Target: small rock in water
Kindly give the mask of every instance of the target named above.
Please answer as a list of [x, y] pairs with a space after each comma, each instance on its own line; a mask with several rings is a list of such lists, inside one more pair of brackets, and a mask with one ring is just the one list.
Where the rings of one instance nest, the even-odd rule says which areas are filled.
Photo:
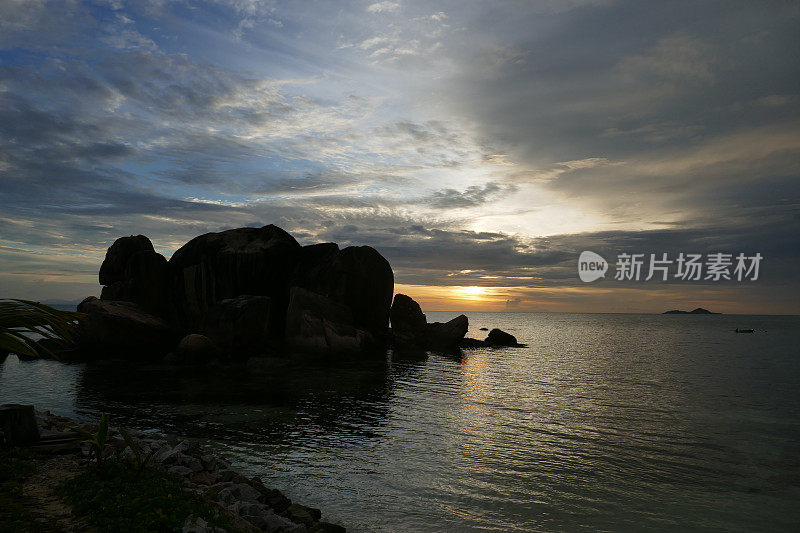
[[489, 334], [485, 340], [485, 342], [493, 346], [518, 346], [517, 340], [514, 336], [499, 329], [495, 328], [496, 329], [491, 330]]

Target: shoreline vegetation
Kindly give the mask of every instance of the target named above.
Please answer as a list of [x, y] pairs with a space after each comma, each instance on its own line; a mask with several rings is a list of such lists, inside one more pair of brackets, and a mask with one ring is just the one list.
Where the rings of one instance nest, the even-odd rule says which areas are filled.
[[[321, 520], [322, 514], [320, 510], [293, 502], [277, 489], [266, 488], [257, 477], [247, 478], [233, 468], [230, 463], [205, 451], [198, 441], [156, 437], [148, 434], [109, 427], [107, 417], [96, 426], [36, 410], [36, 423], [42, 439], [31, 448], [0, 447], [0, 532], [35, 531], [180, 531], [185, 533], [266, 531], [279, 533], [324, 532], [338, 533], [346, 531], [344, 527]], [[83, 435], [89, 434], [103, 443], [98, 446], [90, 445], [86, 439], [56, 446], [47, 444], [67, 435], [77, 435], [75, 428]]]

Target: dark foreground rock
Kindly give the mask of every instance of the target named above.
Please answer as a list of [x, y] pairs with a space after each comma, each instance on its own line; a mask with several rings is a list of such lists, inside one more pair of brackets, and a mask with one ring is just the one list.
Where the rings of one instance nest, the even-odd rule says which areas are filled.
[[199, 330], [218, 346], [223, 348], [229, 358], [236, 360], [245, 360], [249, 355], [262, 354], [278, 341], [270, 334], [270, 325], [275, 316], [272, 312], [272, 299], [267, 296], [241, 295], [235, 298], [226, 299], [218, 302], [208, 310], [204, 317]]
[[109, 301], [100, 300], [90, 296], [78, 305], [78, 311], [86, 315], [80, 322], [80, 343], [82, 349], [99, 357], [155, 359], [162, 356], [174, 346], [177, 339], [165, 321], [144, 311], [137, 305], [131, 302]]
[[286, 322], [286, 345], [292, 349], [304, 352], [328, 355], [340, 355], [364, 353], [376, 347], [376, 343], [369, 332], [356, 328], [354, 324], [353, 314], [350, 308], [314, 292], [298, 287], [292, 287]]
[[204, 364], [217, 358], [220, 357], [221, 353], [217, 345], [210, 339], [204, 335], [198, 334], [189, 334], [182, 339], [179, 343], [176, 352], [179, 362], [185, 364]]
[[40, 439], [40, 436], [36, 420], [34, 408], [32, 405], [10, 404], [0, 405], [0, 445], [25, 446], [35, 443]]

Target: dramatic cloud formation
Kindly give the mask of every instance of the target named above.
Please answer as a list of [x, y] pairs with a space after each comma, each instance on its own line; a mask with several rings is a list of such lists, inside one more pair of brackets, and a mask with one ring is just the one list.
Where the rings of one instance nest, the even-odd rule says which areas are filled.
[[[795, 274], [800, 255], [800, 77], [796, 63], [800, 7], [787, 2], [673, 2], [661, 4], [619, 1], [437, 2], [288, 3], [264, 0], [38, 1], [0, 2], [0, 296], [73, 300], [97, 292], [96, 273], [105, 250], [117, 236], [144, 232], [166, 256], [195, 234], [238, 226], [277, 223], [306, 243], [325, 240], [375, 246], [391, 260], [400, 288], [419, 298], [427, 309], [650, 311], [703, 304], [725, 312], [799, 312]], [[765, 258], [758, 282], [579, 282], [576, 269], [578, 253], [588, 248], [612, 260], [620, 253], [761, 253]]]

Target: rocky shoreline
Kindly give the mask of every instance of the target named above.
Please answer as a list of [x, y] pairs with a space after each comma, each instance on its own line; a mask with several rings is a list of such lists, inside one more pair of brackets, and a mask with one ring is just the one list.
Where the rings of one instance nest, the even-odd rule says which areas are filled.
[[[347, 530], [342, 526], [323, 521], [321, 510], [293, 502], [278, 489], [266, 487], [258, 477], [246, 478], [227, 461], [205, 451], [198, 441], [171, 437], [157, 437], [141, 432], [128, 430], [144, 454], [152, 453], [152, 464], [182, 478], [187, 488], [201, 495], [222, 511], [230, 515], [236, 528], [242, 531], [253, 532], [289, 533], [322, 532], [340, 533]], [[75, 475], [87, 461], [89, 450], [85, 447], [54, 453], [54, 450], [41, 449], [39, 469], [44, 477], [57, 471], [62, 479]], [[90, 432], [96, 430], [93, 426], [68, 418], [36, 410], [37, 423], [43, 444], [77, 426]], [[125, 443], [120, 433], [112, 428], [106, 453], [112, 455], [117, 454], [130, 458], [134, 453]], [[182, 529], [183, 533], [201, 533], [221, 530], [217, 527], [211, 527], [200, 517], [188, 516]], [[62, 510], [59, 519], [68, 521], [70, 517]], [[41, 487], [31, 486], [28, 491], [41, 490]]]

